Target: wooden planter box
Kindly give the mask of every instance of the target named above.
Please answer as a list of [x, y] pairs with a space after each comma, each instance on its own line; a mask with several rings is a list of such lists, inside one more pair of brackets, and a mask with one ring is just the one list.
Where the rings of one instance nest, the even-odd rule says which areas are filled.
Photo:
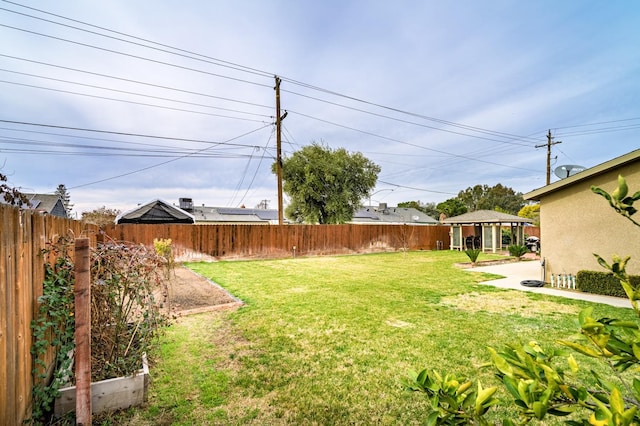
[[[105, 411], [110, 411], [122, 409], [143, 404], [147, 398], [149, 379], [149, 370], [146, 356], [143, 356], [143, 367], [131, 376], [114, 378], [91, 383], [91, 395], [92, 413], [96, 414]], [[70, 386], [60, 389], [60, 396], [55, 400], [54, 411], [54, 416], [59, 417], [65, 414], [76, 410], [76, 386]]]

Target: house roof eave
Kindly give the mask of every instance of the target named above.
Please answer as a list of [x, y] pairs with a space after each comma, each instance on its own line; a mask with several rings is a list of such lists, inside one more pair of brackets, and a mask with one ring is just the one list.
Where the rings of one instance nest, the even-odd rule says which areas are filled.
[[540, 201], [541, 198], [547, 195], [565, 188], [571, 185], [598, 175], [608, 172], [614, 168], [638, 161], [640, 161], [640, 149], [639, 149], [600, 164], [551, 184], [537, 189], [523, 195], [524, 200]]

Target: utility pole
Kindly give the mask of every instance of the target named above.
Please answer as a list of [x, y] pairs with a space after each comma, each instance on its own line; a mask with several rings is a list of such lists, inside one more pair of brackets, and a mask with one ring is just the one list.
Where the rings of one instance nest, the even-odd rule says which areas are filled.
[[276, 137], [277, 147], [276, 164], [277, 176], [278, 198], [278, 224], [283, 225], [283, 205], [282, 182], [282, 169], [281, 146], [281, 122], [282, 120], [280, 112], [280, 87], [281, 79], [277, 76], [275, 76], [276, 106]]
[[551, 149], [552, 145], [563, 143], [560, 141], [551, 141], [554, 139], [551, 135], [551, 131], [549, 129], [547, 136], [547, 144], [537, 145], [536, 144], [535, 148], [545, 147], [546, 145], [547, 149], [546, 170], [546, 185], [550, 185], [551, 165]]

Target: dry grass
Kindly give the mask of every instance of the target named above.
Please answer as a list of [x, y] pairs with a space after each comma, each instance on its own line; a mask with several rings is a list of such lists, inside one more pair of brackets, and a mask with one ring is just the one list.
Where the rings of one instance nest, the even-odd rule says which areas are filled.
[[517, 291], [504, 291], [506, 292], [486, 294], [475, 292], [466, 293], [453, 296], [444, 297], [441, 301], [443, 305], [452, 307], [469, 312], [477, 312], [482, 311], [505, 315], [517, 315], [528, 318], [539, 317], [547, 317], [554, 314], [577, 314], [580, 309], [578, 306], [568, 305], [550, 300], [546, 300], [538, 301], [533, 307], [530, 299], [527, 294]]

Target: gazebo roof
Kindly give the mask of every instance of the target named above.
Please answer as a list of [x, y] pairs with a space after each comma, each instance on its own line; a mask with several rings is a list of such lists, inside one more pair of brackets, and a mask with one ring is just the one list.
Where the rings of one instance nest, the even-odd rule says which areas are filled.
[[522, 224], [529, 223], [530, 219], [525, 218], [509, 214], [491, 210], [478, 210], [453, 217], [447, 218], [441, 222], [445, 224], [458, 225], [487, 224]]

